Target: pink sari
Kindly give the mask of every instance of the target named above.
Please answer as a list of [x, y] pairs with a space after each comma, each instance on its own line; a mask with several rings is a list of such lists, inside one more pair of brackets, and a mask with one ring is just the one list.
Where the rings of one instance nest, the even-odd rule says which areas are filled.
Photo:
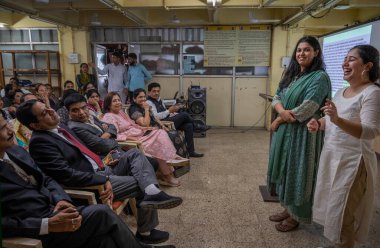
[[116, 127], [118, 132], [117, 136], [117, 140], [124, 141], [128, 138], [134, 138], [139, 140], [143, 144], [145, 155], [153, 157], [166, 161], [174, 159], [177, 157], [175, 148], [172, 143], [168, 135], [165, 131], [161, 129], [153, 130], [149, 131], [150, 133], [144, 136], [144, 130], [132, 120], [130, 119], [128, 115], [121, 111], [119, 114], [110, 113], [106, 113], [102, 119], [106, 123], [112, 124]]

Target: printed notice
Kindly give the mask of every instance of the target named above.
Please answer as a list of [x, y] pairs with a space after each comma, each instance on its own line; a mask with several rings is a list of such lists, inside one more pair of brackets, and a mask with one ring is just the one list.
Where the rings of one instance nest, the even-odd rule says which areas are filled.
[[236, 52], [237, 48], [236, 27], [226, 26], [227, 27], [206, 27], [205, 31], [204, 48], [204, 66], [219, 66], [217, 67], [233, 66], [235, 62]]
[[242, 66], [269, 66], [270, 58], [271, 27], [267, 25], [252, 25], [250, 26], [213, 26], [205, 28], [204, 51], [204, 66], [215, 67]]
[[265, 28], [265, 26], [243, 26], [239, 27], [238, 36], [238, 55], [236, 66], [269, 66], [270, 60], [270, 52], [271, 32], [269, 28]]

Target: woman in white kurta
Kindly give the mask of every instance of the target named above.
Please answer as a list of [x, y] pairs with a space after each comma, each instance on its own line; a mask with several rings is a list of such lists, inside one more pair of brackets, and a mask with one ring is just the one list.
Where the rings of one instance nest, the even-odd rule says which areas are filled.
[[379, 53], [374, 47], [367, 45], [361, 45], [353, 48], [349, 51], [343, 63], [344, 79], [350, 84], [347, 88], [339, 90], [332, 101], [328, 101], [322, 109], [327, 116], [318, 120], [312, 119], [308, 124], [309, 131], [313, 132], [319, 129], [325, 129], [325, 140], [320, 159], [313, 208], [313, 220], [324, 226], [324, 235], [335, 244], [335, 247], [354, 247], [355, 241], [362, 242], [366, 240], [371, 219], [377, 171], [377, 160], [373, 147], [375, 137], [380, 134], [380, 87], [374, 83], [379, 77]]

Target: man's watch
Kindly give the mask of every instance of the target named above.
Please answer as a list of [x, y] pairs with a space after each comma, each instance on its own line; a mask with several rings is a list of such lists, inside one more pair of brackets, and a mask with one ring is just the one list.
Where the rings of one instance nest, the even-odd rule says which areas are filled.
[[110, 181], [110, 176], [108, 175], [106, 175], [106, 182], [109, 181]]

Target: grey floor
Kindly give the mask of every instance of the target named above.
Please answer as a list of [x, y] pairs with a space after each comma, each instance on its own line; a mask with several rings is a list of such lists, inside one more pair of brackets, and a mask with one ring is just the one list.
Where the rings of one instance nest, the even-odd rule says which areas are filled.
[[[183, 197], [184, 203], [175, 209], [159, 211], [160, 224], [157, 229], [170, 231], [170, 238], [167, 244], [174, 244], [178, 248], [201, 248], [205, 247], [216, 248], [241, 248], [314, 247], [327, 247], [331, 244], [322, 236], [322, 228], [314, 224], [310, 225], [301, 225], [297, 231], [286, 233], [280, 233], [275, 230], [274, 223], [268, 220], [268, 216], [281, 210], [279, 203], [269, 203], [263, 202], [258, 187], [266, 183], [266, 177], [269, 141], [269, 132], [262, 130], [250, 130], [246, 132], [234, 129], [212, 129], [207, 134], [207, 138], [196, 138], [196, 150], [205, 153], [205, 157], [191, 159], [191, 172], [181, 177], [182, 186], [175, 188], [163, 188], [167, 193]], [[380, 248], [380, 173], [377, 178], [377, 191], [373, 219], [370, 231], [369, 242], [365, 245], [356, 245], [361, 248]], [[127, 223], [135, 230], [135, 222], [128, 217]]]

